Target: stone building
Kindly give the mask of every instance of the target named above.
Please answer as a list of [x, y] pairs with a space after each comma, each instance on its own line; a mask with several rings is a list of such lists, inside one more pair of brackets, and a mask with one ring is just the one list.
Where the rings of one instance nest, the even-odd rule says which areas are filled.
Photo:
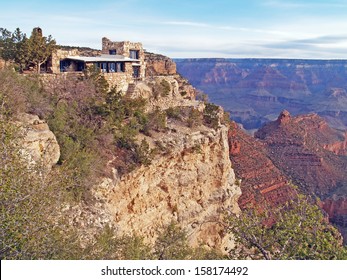
[[141, 43], [135, 43], [127, 41], [117, 42], [113, 42], [106, 38], [102, 38], [102, 51], [95, 51], [92, 53], [84, 53], [77, 49], [71, 49], [67, 50], [59, 49], [52, 55], [51, 65], [49, 65], [50, 72], [55, 73], [71, 72], [74, 73], [82, 72], [89, 67], [97, 67], [104, 75], [110, 85], [117, 85], [121, 90], [129, 84], [137, 80], [142, 80], [145, 76], [146, 68], [144, 51]]
[[127, 41], [117, 42], [111, 42], [108, 38], [104, 37], [102, 40], [102, 55], [112, 55], [116, 56], [118, 55], [132, 59], [137, 60], [139, 63], [132, 63], [132, 69], [135, 77], [144, 78], [145, 76], [146, 65], [145, 64], [145, 53], [141, 43], [137, 42], [137, 43]]

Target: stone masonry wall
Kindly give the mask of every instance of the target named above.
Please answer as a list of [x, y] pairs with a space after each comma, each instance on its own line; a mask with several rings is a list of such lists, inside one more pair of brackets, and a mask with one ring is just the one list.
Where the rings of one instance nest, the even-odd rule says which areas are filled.
[[146, 67], [145, 60], [145, 55], [142, 44], [143, 43], [135, 42], [124, 41], [120, 42], [114, 42], [105, 37], [103, 38], [102, 39], [102, 54], [109, 54], [109, 50], [115, 49], [117, 55], [122, 55], [128, 57], [130, 57], [130, 50], [137, 50], [139, 51], [140, 69], [140, 78], [144, 78], [145, 76], [145, 71]]

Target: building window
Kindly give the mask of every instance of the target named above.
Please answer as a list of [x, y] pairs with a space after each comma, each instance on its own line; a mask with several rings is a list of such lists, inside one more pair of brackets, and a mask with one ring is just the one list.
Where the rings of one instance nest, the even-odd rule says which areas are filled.
[[110, 55], [116, 55], [116, 49], [110, 49], [109, 52]]
[[70, 60], [61, 60], [60, 63], [60, 72], [68, 72], [70, 70], [71, 62]]
[[111, 73], [116, 72], [116, 63], [112, 62], [113, 63], [109, 63], [109, 72]]
[[133, 66], [133, 77], [135, 78], [139, 78], [140, 76], [140, 67], [138, 66]]
[[135, 59], [139, 59], [139, 51], [137, 50], [130, 50], [130, 58]]
[[105, 62], [100, 62], [99, 65], [101, 72], [107, 72], [107, 63]]
[[125, 63], [123, 62], [117, 62], [116, 65], [116, 72], [125, 72]]

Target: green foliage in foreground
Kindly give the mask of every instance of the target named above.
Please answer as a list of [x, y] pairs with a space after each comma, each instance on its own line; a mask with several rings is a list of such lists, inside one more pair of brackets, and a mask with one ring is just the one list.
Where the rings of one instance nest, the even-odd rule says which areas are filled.
[[227, 220], [229, 232], [234, 234], [239, 246], [231, 252], [231, 257], [235, 257], [241, 259], [283, 259], [281, 260], [295, 259], [299, 260], [306, 259], [319, 259], [324, 260], [343, 259], [347, 259], [347, 252], [346, 248], [342, 246], [342, 239], [336, 228], [329, 224], [326, 217], [324, 217], [318, 206], [310, 204], [305, 197], [300, 196], [297, 200], [292, 201], [283, 206], [276, 209], [267, 209], [260, 211], [256, 209], [248, 209], [243, 211], [239, 217], [233, 216], [229, 216]]
[[64, 193], [62, 192], [61, 177], [58, 172], [52, 172], [50, 173], [39, 165], [29, 165], [22, 159], [20, 151], [17, 145], [19, 137], [18, 131], [3, 114], [0, 114], [0, 136], [1, 140], [0, 151], [0, 222], [1, 226], [0, 231], [0, 259], [42, 259], [69, 258], [73, 257], [74, 247], [78, 246], [76, 235], [67, 227], [62, 218], [57, 216], [61, 204], [64, 200]]

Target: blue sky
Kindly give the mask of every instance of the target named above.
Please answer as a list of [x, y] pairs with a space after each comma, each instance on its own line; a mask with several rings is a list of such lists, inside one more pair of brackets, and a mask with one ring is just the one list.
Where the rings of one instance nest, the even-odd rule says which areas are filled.
[[40, 0], [32, 1], [0, 0], [1, 4], [0, 26], [12, 30], [18, 27], [29, 35], [33, 27], [40, 26], [46, 35], [51, 34], [59, 44], [97, 48], [101, 49], [101, 38], [105, 36], [114, 41], [128, 40], [141, 42], [148, 51], [160, 53], [174, 58], [185, 57], [238, 57], [309, 58], [347, 58], [347, 0], [286, 0], [126, 0], [97, 0], [93, 1], [71, 0], [44, 1]]

